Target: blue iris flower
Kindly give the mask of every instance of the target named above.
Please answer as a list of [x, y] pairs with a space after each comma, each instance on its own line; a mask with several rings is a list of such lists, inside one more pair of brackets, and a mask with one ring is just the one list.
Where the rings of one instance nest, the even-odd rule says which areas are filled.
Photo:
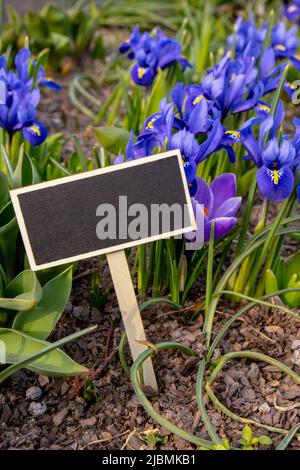
[[300, 0], [293, 0], [292, 2], [288, 4], [285, 8], [285, 15], [288, 20], [294, 22], [299, 23], [300, 19]]
[[283, 22], [279, 22], [273, 30], [272, 37], [272, 46], [275, 52], [277, 58], [282, 59], [289, 59], [294, 65], [300, 71], [300, 54], [298, 53], [299, 41], [297, 37], [297, 26], [294, 26], [288, 30]]
[[[244, 125], [241, 130], [241, 141], [250, 156], [258, 168], [257, 179], [258, 185], [263, 196], [269, 200], [276, 201], [281, 201], [287, 199], [293, 191], [295, 178], [295, 172], [299, 164], [300, 154], [300, 141], [299, 136], [296, 131], [294, 138], [290, 141], [287, 136], [283, 136], [280, 140], [276, 137], [277, 132], [284, 115], [283, 107], [281, 102], [279, 109], [274, 118], [270, 115], [266, 118], [260, 120], [259, 139], [256, 139], [253, 133], [253, 127], [258, 121], [251, 120]], [[264, 146], [266, 136], [268, 136], [268, 140]]]
[[196, 190], [195, 180], [196, 176], [197, 169], [197, 165], [196, 161], [199, 153], [200, 147], [194, 135], [185, 129], [184, 129], [172, 135], [168, 146], [168, 150], [179, 149], [184, 163], [184, 168], [187, 181], [190, 191], [191, 195], [195, 194]]
[[[24, 137], [31, 145], [36, 146], [42, 143], [47, 138], [47, 128], [40, 122], [36, 118], [37, 113], [36, 109], [40, 99], [40, 94], [38, 85], [47, 85], [45, 75], [44, 69], [40, 68], [38, 72], [37, 81], [37, 85], [33, 87], [33, 79], [30, 75], [30, 62], [31, 54], [28, 48], [24, 48], [15, 56], [15, 63], [16, 71], [8, 70], [6, 60], [4, 56], [0, 56], [0, 127], [6, 130], [11, 137], [18, 131], [22, 131]], [[56, 89], [60, 88], [56, 85]]]
[[179, 63], [184, 71], [186, 67], [192, 66], [182, 54], [182, 48], [180, 44], [177, 40], [168, 37], [161, 31], [158, 28], [154, 37], [148, 32], [140, 33], [138, 25], [132, 32], [129, 40], [122, 43], [119, 49], [120, 53], [127, 54], [128, 59], [132, 60], [136, 60], [136, 64], [132, 67], [131, 76], [135, 83], [141, 86], [150, 86], [159, 69], [164, 69], [169, 67], [175, 63]]

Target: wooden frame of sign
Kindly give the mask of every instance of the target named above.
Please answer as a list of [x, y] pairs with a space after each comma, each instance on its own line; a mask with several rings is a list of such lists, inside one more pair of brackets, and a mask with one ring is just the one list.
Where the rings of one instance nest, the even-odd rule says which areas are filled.
[[[106, 253], [133, 360], [146, 349], [146, 338], [124, 249], [148, 242], [179, 235], [194, 230], [196, 225], [184, 171], [183, 163], [179, 150], [175, 150], [140, 159], [31, 186], [13, 190], [10, 193], [31, 269], [35, 271], [69, 263]], [[131, 209], [137, 205], [146, 207], [148, 216], [143, 219], [149, 230], [138, 238], [130, 238], [128, 219], [133, 217]], [[154, 230], [151, 210], [154, 206], [174, 208], [174, 204], [182, 208], [182, 218], [170, 217], [168, 228], [164, 228], [164, 219], [156, 220]], [[112, 219], [115, 226], [110, 233], [102, 231], [100, 239], [98, 228], [99, 216], [103, 217], [110, 207], [115, 209]], [[156, 389], [157, 385], [152, 363], [149, 359], [144, 365], [143, 374], [145, 383]], [[126, 207], [132, 208], [125, 214], [124, 206], [120, 207], [121, 197], [126, 197]], [[105, 238], [102, 234], [113, 235]]]

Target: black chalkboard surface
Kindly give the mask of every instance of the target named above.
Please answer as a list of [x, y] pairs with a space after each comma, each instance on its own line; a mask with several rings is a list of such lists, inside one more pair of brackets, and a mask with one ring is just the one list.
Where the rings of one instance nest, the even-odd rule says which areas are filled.
[[[11, 196], [31, 268], [34, 270], [43, 269], [110, 252], [158, 239], [180, 234], [195, 229], [195, 222], [182, 162], [179, 150], [148, 157], [93, 171], [11, 191]], [[182, 218], [170, 209], [169, 226], [164, 212], [159, 210], [159, 218], [155, 217], [157, 206], [172, 209], [173, 204], [182, 209]]]

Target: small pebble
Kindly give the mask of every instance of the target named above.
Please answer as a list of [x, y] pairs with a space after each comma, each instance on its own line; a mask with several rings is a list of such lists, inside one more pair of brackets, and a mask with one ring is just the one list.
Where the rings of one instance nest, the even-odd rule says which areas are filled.
[[300, 340], [295, 340], [292, 342], [291, 349], [294, 350], [300, 349]]
[[43, 415], [47, 410], [47, 405], [44, 403], [36, 402], [32, 402], [29, 407], [29, 412], [35, 417]]
[[95, 425], [97, 420], [96, 421], [96, 417], [92, 417], [88, 418], [80, 420], [80, 424], [83, 428], [90, 427]]
[[36, 386], [32, 386], [26, 390], [26, 398], [32, 401], [36, 401], [37, 400], [41, 397], [42, 393], [42, 392], [41, 388]]
[[49, 384], [49, 379], [48, 377], [43, 375], [39, 375], [38, 377], [38, 381], [40, 386], [43, 387]]
[[292, 357], [292, 361], [294, 365], [300, 366], [300, 349], [294, 351]]
[[267, 402], [262, 403], [259, 407], [259, 411], [265, 414], [269, 413], [271, 409]]

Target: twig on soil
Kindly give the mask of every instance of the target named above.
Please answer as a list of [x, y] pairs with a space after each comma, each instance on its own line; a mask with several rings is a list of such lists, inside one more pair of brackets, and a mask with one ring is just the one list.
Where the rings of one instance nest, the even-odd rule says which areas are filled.
[[131, 438], [132, 437], [134, 436], [137, 430], [138, 429], [134, 428], [133, 431], [131, 431], [129, 435], [128, 435], [124, 444], [121, 448], [121, 450], [124, 450], [127, 446], [128, 445]]
[[[97, 378], [96, 377], [105, 372], [108, 366], [118, 351], [117, 347], [112, 350], [112, 351], [109, 356], [105, 359], [102, 365], [100, 366], [95, 370], [90, 370], [87, 377], [89, 380], [93, 380]], [[68, 396], [69, 396], [70, 400], [79, 395], [80, 391], [84, 388], [85, 381], [77, 378], [77, 382], [75, 383], [73, 387], [70, 391]]]
[[117, 439], [117, 438], [121, 437], [130, 432], [129, 428], [128, 430], [124, 431], [124, 432], [119, 434], [115, 436], [112, 436], [108, 438], [104, 438], [99, 440], [97, 440], [90, 442], [82, 447], [80, 450], [84, 450], [86, 448], [91, 445], [102, 443]]
[[114, 330], [114, 326], [113, 322], [111, 322], [111, 326], [109, 331], [107, 337], [105, 348], [105, 360], [106, 360], [109, 354], [109, 348], [112, 335]]
[[73, 277], [73, 281], [75, 281], [82, 278], [90, 275], [94, 273], [95, 271], [95, 269], [89, 269], [89, 270], [82, 272], [84, 273], [79, 273], [79, 274]]
[[195, 413], [195, 415], [192, 427], [192, 432], [195, 432], [199, 424], [201, 417], [199, 410]]
[[274, 407], [279, 411], [285, 412], [290, 411], [297, 408], [300, 408], [300, 403], [296, 403], [292, 405], [289, 405], [285, 407], [277, 405], [277, 402], [276, 395], [274, 392]]
[[243, 318], [238, 318], [237, 320], [242, 322], [244, 323], [256, 333], [261, 336], [268, 341], [274, 344], [277, 342], [273, 340], [259, 330], [254, 327]]

